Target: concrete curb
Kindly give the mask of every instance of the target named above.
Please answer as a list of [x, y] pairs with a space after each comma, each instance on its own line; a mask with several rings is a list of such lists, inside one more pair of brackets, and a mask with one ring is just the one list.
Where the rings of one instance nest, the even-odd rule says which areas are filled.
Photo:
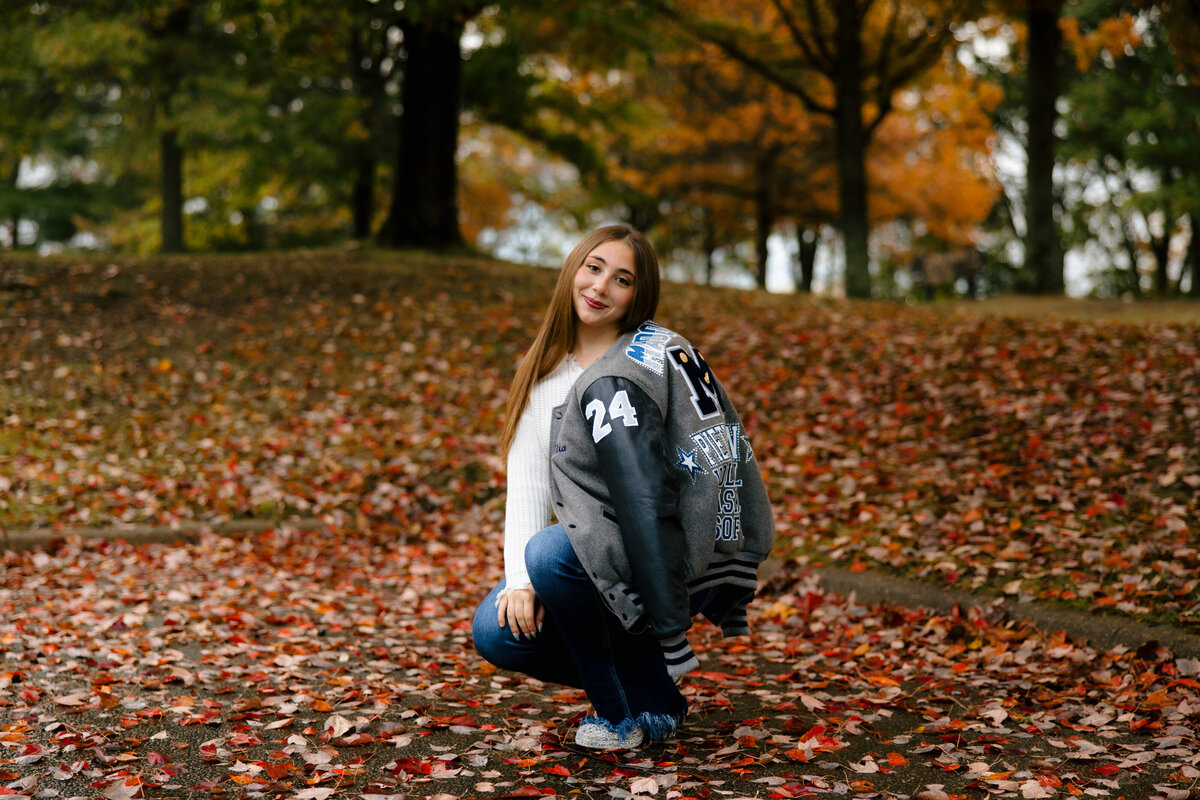
[[246, 519], [219, 523], [183, 522], [173, 525], [135, 525], [102, 527], [42, 528], [11, 531], [0, 529], [0, 551], [23, 551], [45, 547], [55, 541], [74, 536], [90, 539], [123, 540], [132, 544], [188, 542], [196, 541], [202, 533], [210, 532], [226, 536], [234, 536], [258, 533], [277, 528], [286, 528], [303, 531], [313, 531], [328, 528], [330, 524], [313, 519], [287, 520], [262, 520]]
[[1171, 625], [1151, 624], [1103, 612], [1087, 612], [1043, 603], [1021, 602], [1013, 598], [984, 595], [932, 585], [871, 571], [859, 572], [833, 568], [813, 568], [822, 589], [844, 596], [854, 595], [857, 600], [869, 604], [893, 604], [948, 613], [957, 605], [965, 612], [967, 608], [1001, 606], [1010, 619], [1027, 620], [1043, 631], [1064, 631], [1075, 643], [1085, 643], [1100, 653], [1119, 646], [1134, 650], [1154, 641], [1165, 647], [1177, 658], [1200, 658], [1200, 636]]

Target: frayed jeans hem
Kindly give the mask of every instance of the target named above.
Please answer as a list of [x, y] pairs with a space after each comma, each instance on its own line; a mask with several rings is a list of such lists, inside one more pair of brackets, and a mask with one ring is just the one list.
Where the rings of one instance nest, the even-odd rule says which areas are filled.
[[635, 717], [628, 717], [616, 724], [596, 715], [588, 715], [583, 719], [581, 724], [597, 724], [616, 734], [623, 739], [636, 727], [640, 726], [649, 740], [657, 742], [672, 738], [677, 732], [683, 720], [683, 716], [660, 713], [643, 712]]

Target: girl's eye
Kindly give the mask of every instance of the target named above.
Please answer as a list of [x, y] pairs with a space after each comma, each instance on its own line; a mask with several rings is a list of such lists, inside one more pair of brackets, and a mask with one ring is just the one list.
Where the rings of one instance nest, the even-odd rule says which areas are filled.
[[628, 287], [631, 286], [631, 282], [625, 278], [619, 278], [618, 281], [619, 284], [624, 287]]

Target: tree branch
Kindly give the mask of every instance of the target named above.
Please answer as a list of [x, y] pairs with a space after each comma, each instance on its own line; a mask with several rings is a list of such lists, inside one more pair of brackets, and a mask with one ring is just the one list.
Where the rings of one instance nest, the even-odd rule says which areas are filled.
[[831, 79], [836, 71], [837, 56], [834, 50], [828, 47], [827, 43], [834, 39], [832, 32], [825, 30], [821, 20], [819, 10], [815, 0], [806, 0], [805, 5], [810, 28], [813, 32], [813, 41], [816, 47], [820, 51], [821, 59], [812, 59], [816, 65], [823, 62], [829, 66], [825, 73]]
[[[826, 51], [817, 52], [797, 23], [790, 10], [786, 8], [782, 0], [772, 0], [794, 41], [814, 67], [828, 76], [833, 74], [835, 70], [834, 63], [827, 55]], [[821, 37], [814, 37], [819, 44]]]
[[867, 66], [867, 72], [873, 72], [880, 77], [881, 88], [884, 82], [883, 76], [886, 76], [890, 65], [892, 49], [895, 45], [895, 34], [900, 12], [900, 3], [893, 0], [891, 7], [892, 12], [885, 28], [878, 53], [878, 57], [873, 69], [868, 62]]
[[727, 56], [741, 63], [767, 80], [800, 100], [803, 105], [811, 111], [833, 117], [835, 110], [834, 106], [819, 102], [801, 82], [775, 68], [767, 62], [753, 55], [731, 39], [717, 34], [711, 25], [704, 25], [701, 21], [686, 19], [668, 0], [650, 0], [652, 8], [657, 10], [693, 37], [716, 46]]
[[869, 132], [873, 132], [892, 109], [894, 95], [898, 88], [907, 84], [917, 75], [929, 67], [944, 52], [946, 35], [917, 38], [918, 45], [906, 51], [898, 61], [900, 65], [892, 72], [886, 71], [882, 58], [873, 73], [876, 83], [874, 94], [878, 112], [876, 118], [867, 125]]

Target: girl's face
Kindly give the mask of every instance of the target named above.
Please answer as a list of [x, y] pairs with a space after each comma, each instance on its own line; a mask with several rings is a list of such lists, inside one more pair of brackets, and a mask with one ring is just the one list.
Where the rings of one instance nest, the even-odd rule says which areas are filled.
[[614, 336], [619, 333], [621, 324], [634, 298], [636, 273], [633, 249], [625, 241], [614, 240], [600, 244], [588, 254], [575, 276], [572, 296], [574, 309], [581, 326], [595, 330], [611, 331]]

